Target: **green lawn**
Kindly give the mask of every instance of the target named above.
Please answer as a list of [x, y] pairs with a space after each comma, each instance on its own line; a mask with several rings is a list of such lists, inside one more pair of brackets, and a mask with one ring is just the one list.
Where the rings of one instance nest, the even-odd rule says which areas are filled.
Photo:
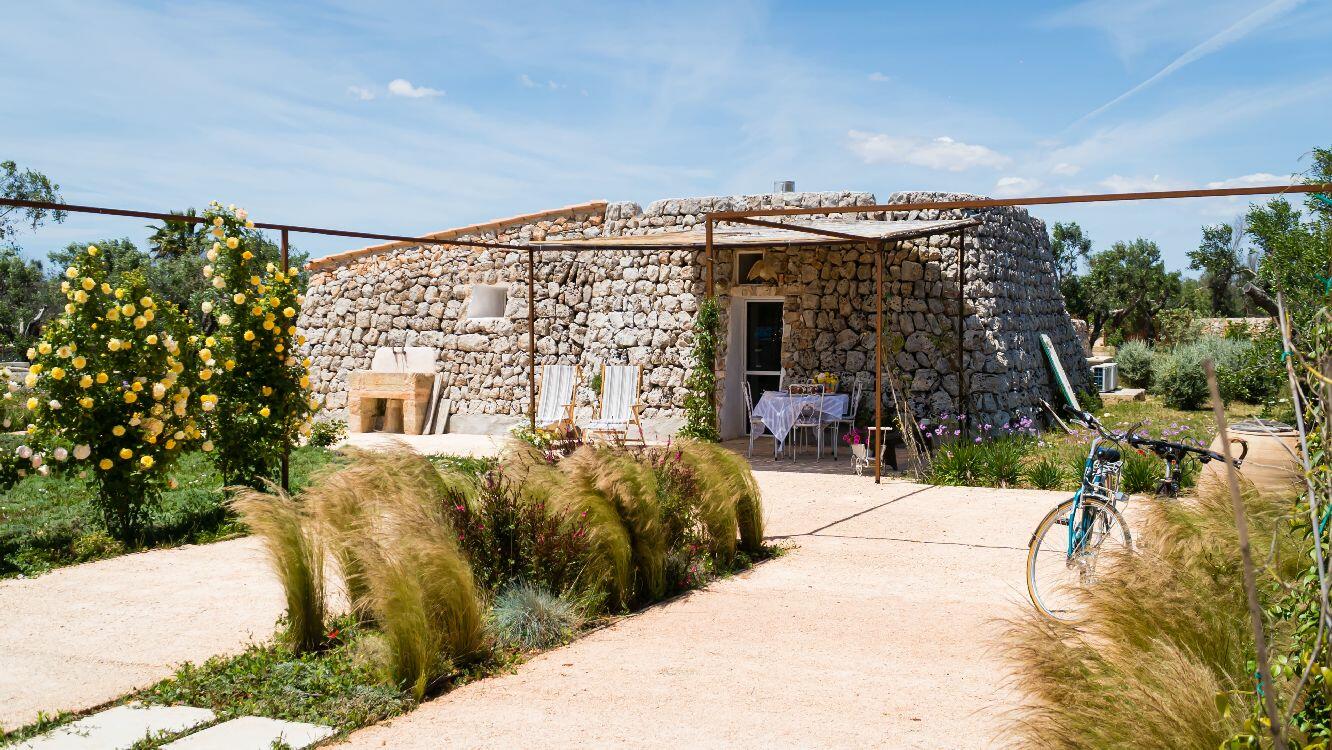
[[[0, 577], [37, 574], [53, 568], [118, 555], [127, 551], [106, 533], [86, 483], [71, 474], [27, 477], [0, 493]], [[149, 547], [209, 542], [246, 532], [224, 506], [220, 478], [205, 454], [193, 453], [181, 456], [172, 473], [179, 486], [164, 493], [159, 506], [152, 510], [148, 531]], [[291, 474], [293, 488], [302, 487], [313, 473], [336, 459], [336, 455], [324, 448], [302, 447], [292, 453]]]

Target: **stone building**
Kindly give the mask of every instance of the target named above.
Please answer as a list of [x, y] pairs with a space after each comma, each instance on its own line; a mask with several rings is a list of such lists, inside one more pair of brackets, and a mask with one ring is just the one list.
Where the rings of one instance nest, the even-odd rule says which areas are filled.
[[[644, 419], [657, 434], [669, 433], [681, 421], [696, 313], [706, 291], [702, 248], [697, 243], [705, 212], [789, 206], [816, 207], [875, 205], [870, 193], [824, 192], [661, 200], [641, 209], [636, 203], [597, 201], [435, 233], [436, 244], [388, 243], [311, 261], [311, 282], [300, 324], [307, 336], [314, 388], [331, 410], [345, 409], [347, 373], [367, 368], [377, 347], [419, 345], [441, 349], [439, 368], [452, 409], [451, 432], [501, 431], [522, 420], [527, 410], [527, 252], [448, 245], [460, 238], [539, 247], [535, 272], [536, 364], [580, 364], [587, 375], [601, 363], [644, 366]], [[1001, 424], [1020, 412], [1034, 412], [1052, 395], [1037, 336], [1051, 335], [1078, 389], [1090, 382], [1079, 341], [1055, 284], [1045, 224], [1017, 208], [834, 214], [835, 219], [866, 224], [979, 219], [979, 226], [888, 244], [884, 275], [886, 357], [917, 417], [965, 411], [976, 419]], [[733, 228], [716, 232], [715, 288], [722, 313], [718, 405], [724, 435], [743, 433], [742, 378], [759, 390], [777, 386], [782, 376], [809, 377], [821, 371], [872, 376], [874, 365], [874, 250], [879, 243], [831, 241], [798, 234], [757, 244]], [[894, 193], [887, 203], [967, 199], [975, 196], [932, 193]], [[964, 247], [965, 300], [959, 317], [958, 257]], [[594, 397], [585, 380], [579, 392], [580, 416], [588, 415]]]

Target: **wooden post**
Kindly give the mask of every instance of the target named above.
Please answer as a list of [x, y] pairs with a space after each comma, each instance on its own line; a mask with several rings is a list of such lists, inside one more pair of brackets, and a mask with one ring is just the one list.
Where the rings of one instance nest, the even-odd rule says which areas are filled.
[[711, 299], [715, 294], [715, 249], [713, 243], [713, 222], [711, 218], [705, 216], [705, 253], [706, 275], [706, 296]]
[[[290, 470], [290, 442], [286, 434], [286, 424], [284, 424], [284, 434], [281, 460], [280, 465], [280, 483], [284, 492], [290, 490], [289, 474]], [[289, 263], [289, 237], [287, 228], [280, 231], [280, 257], [281, 271], [284, 275], [288, 273]], [[285, 423], [287, 415], [283, 414], [283, 418]]]
[[535, 248], [529, 247], [527, 269], [528, 320], [529, 370], [528, 376], [529, 394], [529, 426], [534, 432], [536, 428], [536, 393], [535, 374], [536, 370], [535, 331], [535, 280], [534, 276]]
[[883, 455], [882, 420], [882, 380], [883, 338], [883, 258], [885, 243], [879, 242], [875, 254], [876, 339], [875, 346], [875, 399], [874, 403], [875, 419], [874, 453], [875, 459], [875, 484], [881, 483], [881, 478]]
[[961, 416], [961, 428], [966, 436], [970, 437], [970, 423], [969, 406], [966, 395], [966, 375], [963, 342], [965, 327], [964, 323], [965, 319], [966, 249], [966, 229], [961, 229], [958, 234], [959, 238], [958, 263], [958, 292], [956, 318], [956, 333], [957, 337], [956, 354], [956, 369], [958, 375], [956, 413]]

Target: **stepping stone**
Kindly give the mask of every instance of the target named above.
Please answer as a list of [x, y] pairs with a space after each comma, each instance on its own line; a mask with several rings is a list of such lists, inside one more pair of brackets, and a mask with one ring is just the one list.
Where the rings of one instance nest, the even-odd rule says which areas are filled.
[[163, 746], [171, 750], [270, 750], [275, 742], [280, 740], [295, 750], [307, 747], [336, 733], [333, 728], [319, 725], [257, 717], [241, 717], [216, 725]]
[[211, 710], [180, 706], [152, 706], [124, 705], [111, 708], [50, 731], [16, 746], [16, 750], [117, 750], [130, 747], [147, 736], [178, 733], [214, 720], [215, 716]]
[[1112, 392], [1105, 392], [1100, 394], [1103, 402], [1108, 403], [1114, 403], [1130, 401], [1145, 401], [1146, 397], [1146, 390], [1142, 388], [1122, 388]]

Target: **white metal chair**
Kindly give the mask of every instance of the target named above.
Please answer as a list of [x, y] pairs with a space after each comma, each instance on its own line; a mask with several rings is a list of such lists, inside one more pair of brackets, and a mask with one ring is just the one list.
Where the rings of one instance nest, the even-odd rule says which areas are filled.
[[810, 400], [802, 400], [796, 407], [795, 417], [788, 440], [793, 459], [797, 453], [797, 448], [801, 437], [808, 438], [807, 432], [815, 437], [816, 445], [816, 458], [821, 458], [824, 431], [826, 423], [823, 418], [823, 401], [826, 388], [821, 384], [795, 384], [787, 386], [789, 395], [794, 398], [814, 397]]
[[852, 389], [850, 394], [847, 413], [842, 417], [831, 422], [833, 433], [833, 454], [835, 459], [837, 455], [837, 446], [841, 438], [841, 429], [844, 425], [848, 430], [855, 427], [859, 407], [867, 385], [867, 379], [858, 374], [853, 380]]
[[645, 445], [645, 437], [640, 418], [641, 404], [639, 400], [641, 387], [642, 369], [640, 365], [609, 365], [602, 364], [602, 386], [599, 402], [599, 417], [581, 425], [583, 432], [590, 438], [600, 437], [626, 443], [630, 442], [630, 431], [633, 427], [638, 433], [637, 442]]
[[574, 422], [574, 390], [579, 378], [579, 367], [571, 365], [543, 365], [535, 423], [538, 428], [561, 427], [571, 427]]
[[774, 459], [778, 458], [780, 445], [774, 433], [768, 431], [765, 422], [753, 413], [754, 405], [750, 383], [746, 380], [742, 382], [743, 395], [745, 400], [746, 412], [749, 428], [749, 448], [748, 455], [752, 458], [755, 440], [766, 432], [773, 440]]

